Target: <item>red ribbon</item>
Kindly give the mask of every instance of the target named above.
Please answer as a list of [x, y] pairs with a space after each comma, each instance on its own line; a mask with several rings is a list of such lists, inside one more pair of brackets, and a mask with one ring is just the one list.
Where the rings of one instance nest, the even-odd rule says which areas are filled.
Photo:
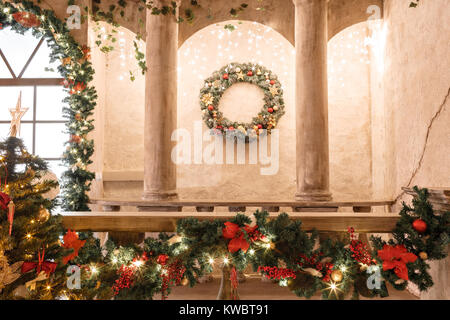
[[36, 274], [38, 274], [42, 271], [46, 272], [47, 275], [56, 271], [57, 263], [46, 261], [44, 261], [45, 249], [44, 247], [42, 254], [42, 256], [39, 251], [38, 254], [38, 262], [24, 262], [22, 266], [21, 271], [22, 273], [26, 273], [34, 269], [36, 269]]
[[237, 291], [238, 285], [238, 281], [236, 269], [233, 265], [233, 267], [231, 270], [230, 274], [231, 288], [232, 286], [231, 295], [233, 300], [237, 300], [237, 295], [233, 294]]

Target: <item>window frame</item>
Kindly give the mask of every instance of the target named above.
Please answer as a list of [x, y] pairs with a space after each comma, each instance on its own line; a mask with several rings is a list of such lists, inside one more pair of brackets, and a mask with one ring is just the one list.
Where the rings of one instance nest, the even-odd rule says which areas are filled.
[[[17, 77], [3, 52], [0, 47], [0, 57], [3, 61], [11, 74], [12, 78], [0, 78], [0, 87], [10, 87], [14, 86], [27, 87], [33, 87], [33, 120], [22, 120], [21, 123], [26, 124], [32, 124], [32, 154], [34, 155], [36, 151], [36, 130], [37, 124], [67, 124], [67, 120], [36, 120], [37, 102], [37, 88], [44, 86], [63, 86], [62, 82], [65, 78], [22, 78], [23, 75], [41, 46], [44, 40], [44, 37], [42, 37], [35, 48], [18, 76]], [[41, 157], [45, 160], [50, 161], [58, 161], [62, 160], [62, 157], [55, 158]], [[0, 124], [8, 124], [12, 121], [0, 120]]]

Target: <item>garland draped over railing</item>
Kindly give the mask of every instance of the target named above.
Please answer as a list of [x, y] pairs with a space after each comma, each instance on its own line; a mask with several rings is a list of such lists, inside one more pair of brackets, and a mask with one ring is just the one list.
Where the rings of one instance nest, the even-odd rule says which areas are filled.
[[371, 237], [373, 250], [354, 236], [353, 229], [349, 228], [350, 237], [345, 241], [328, 239], [318, 242], [318, 232], [304, 232], [301, 221], [291, 219], [284, 213], [269, 222], [267, 212], [254, 212], [254, 219], [239, 213], [230, 221], [219, 220], [201, 221], [195, 218], [180, 219], [177, 224], [177, 235], [171, 236], [161, 233], [158, 239], [146, 238], [142, 246], [117, 247], [110, 239], [102, 248], [98, 239], [94, 239], [91, 234], [83, 234], [79, 237], [87, 241], [72, 262], [83, 267], [81, 289], [71, 291], [76, 296], [82, 298], [151, 299], [160, 292], [164, 299], [170, 292], [171, 286], [181, 284], [195, 286], [197, 278], [211, 272], [214, 264], [231, 270], [231, 277], [223, 281], [237, 285], [232, 276], [238, 270], [243, 270], [250, 264], [254, 270], [288, 288], [299, 297], [309, 297], [320, 292], [323, 299], [338, 299], [366, 297], [388, 297], [387, 281], [397, 290], [405, 290], [409, 281], [416, 284], [422, 292], [433, 286], [433, 281], [428, 272], [428, 261], [442, 259], [447, 256], [447, 247], [450, 242], [450, 212], [440, 215], [435, 214], [428, 200], [428, 190], [415, 188], [417, 196], [412, 202], [413, 207], [403, 204], [398, 223], [392, 233], [393, 238], [387, 242], [378, 237]]
[[30, 28], [35, 37], [44, 37], [51, 50], [50, 57], [50, 62], [61, 61], [58, 71], [64, 79], [63, 84], [69, 95], [63, 101], [69, 105], [63, 108], [63, 115], [66, 120], [66, 131], [70, 136], [70, 140], [66, 142], [67, 148], [63, 155], [63, 162], [69, 169], [62, 174], [62, 209], [68, 211], [89, 211], [87, 193], [90, 189], [91, 183], [95, 175], [86, 168], [92, 162], [91, 157], [94, 152], [94, 141], [88, 138], [88, 134], [94, 129], [92, 115], [96, 104], [97, 94], [94, 87], [88, 85], [93, 79], [94, 70], [90, 61], [90, 49], [85, 46], [80, 46], [70, 34], [67, 24], [56, 17], [52, 10], [42, 9], [31, 1], [21, 0], [15, 0], [8, 2], [0, 1], [0, 28], [9, 28], [23, 35]]

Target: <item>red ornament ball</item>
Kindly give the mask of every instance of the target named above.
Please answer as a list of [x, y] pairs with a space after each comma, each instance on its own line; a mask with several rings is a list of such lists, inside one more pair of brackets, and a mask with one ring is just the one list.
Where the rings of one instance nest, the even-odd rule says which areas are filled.
[[209, 105], [208, 108], [209, 111], [213, 111], [214, 109], [215, 108], [211, 105]]
[[234, 131], [234, 127], [232, 126], [231, 125], [228, 129], [232, 131], [233, 129]]
[[252, 71], [248, 71], [247, 76], [253, 76], [253, 72]]
[[420, 233], [424, 233], [427, 229], [427, 225], [425, 221], [421, 219], [415, 219], [417, 220], [413, 221], [412, 225], [415, 230]]
[[229, 76], [226, 72], [223, 76], [223, 80], [224, 78], [225, 80], [229, 79]]
[[264, 127], [260, 124], [258, 124], [258, 129], [262, 129]]
[[268, 108], [268, 112], [271, 113], [275, 112], [274, 111], [273, 108]]
[[270, 82], [271, 85], [274, 85], [275, 83], [274, 79], [273, 81], [272, 79]]

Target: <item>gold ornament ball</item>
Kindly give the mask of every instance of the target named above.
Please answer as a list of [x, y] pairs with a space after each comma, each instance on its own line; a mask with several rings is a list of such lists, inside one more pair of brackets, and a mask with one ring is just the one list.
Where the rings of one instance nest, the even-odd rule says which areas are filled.
[[49, 219], [50, 215], [49, 211], [45, 208], [40, 208], [38, 217], [39, 221], [44, 222], [45, 222]]
[[419, 256], [422, 260], [427, 260], [428, 258], [428, 256], [426, 252], [421, 252], [420, 251]]
[[331, 279], [335, 282], [341, 282], [343, 278], [343, 274], [342, 273], [340, 270], [334, 270], [331, 274]]
[[187, 278], [183, 278], [181, 281], [181, 285], [183, 286], [187, 286], [189, 284], [189, 280]]

